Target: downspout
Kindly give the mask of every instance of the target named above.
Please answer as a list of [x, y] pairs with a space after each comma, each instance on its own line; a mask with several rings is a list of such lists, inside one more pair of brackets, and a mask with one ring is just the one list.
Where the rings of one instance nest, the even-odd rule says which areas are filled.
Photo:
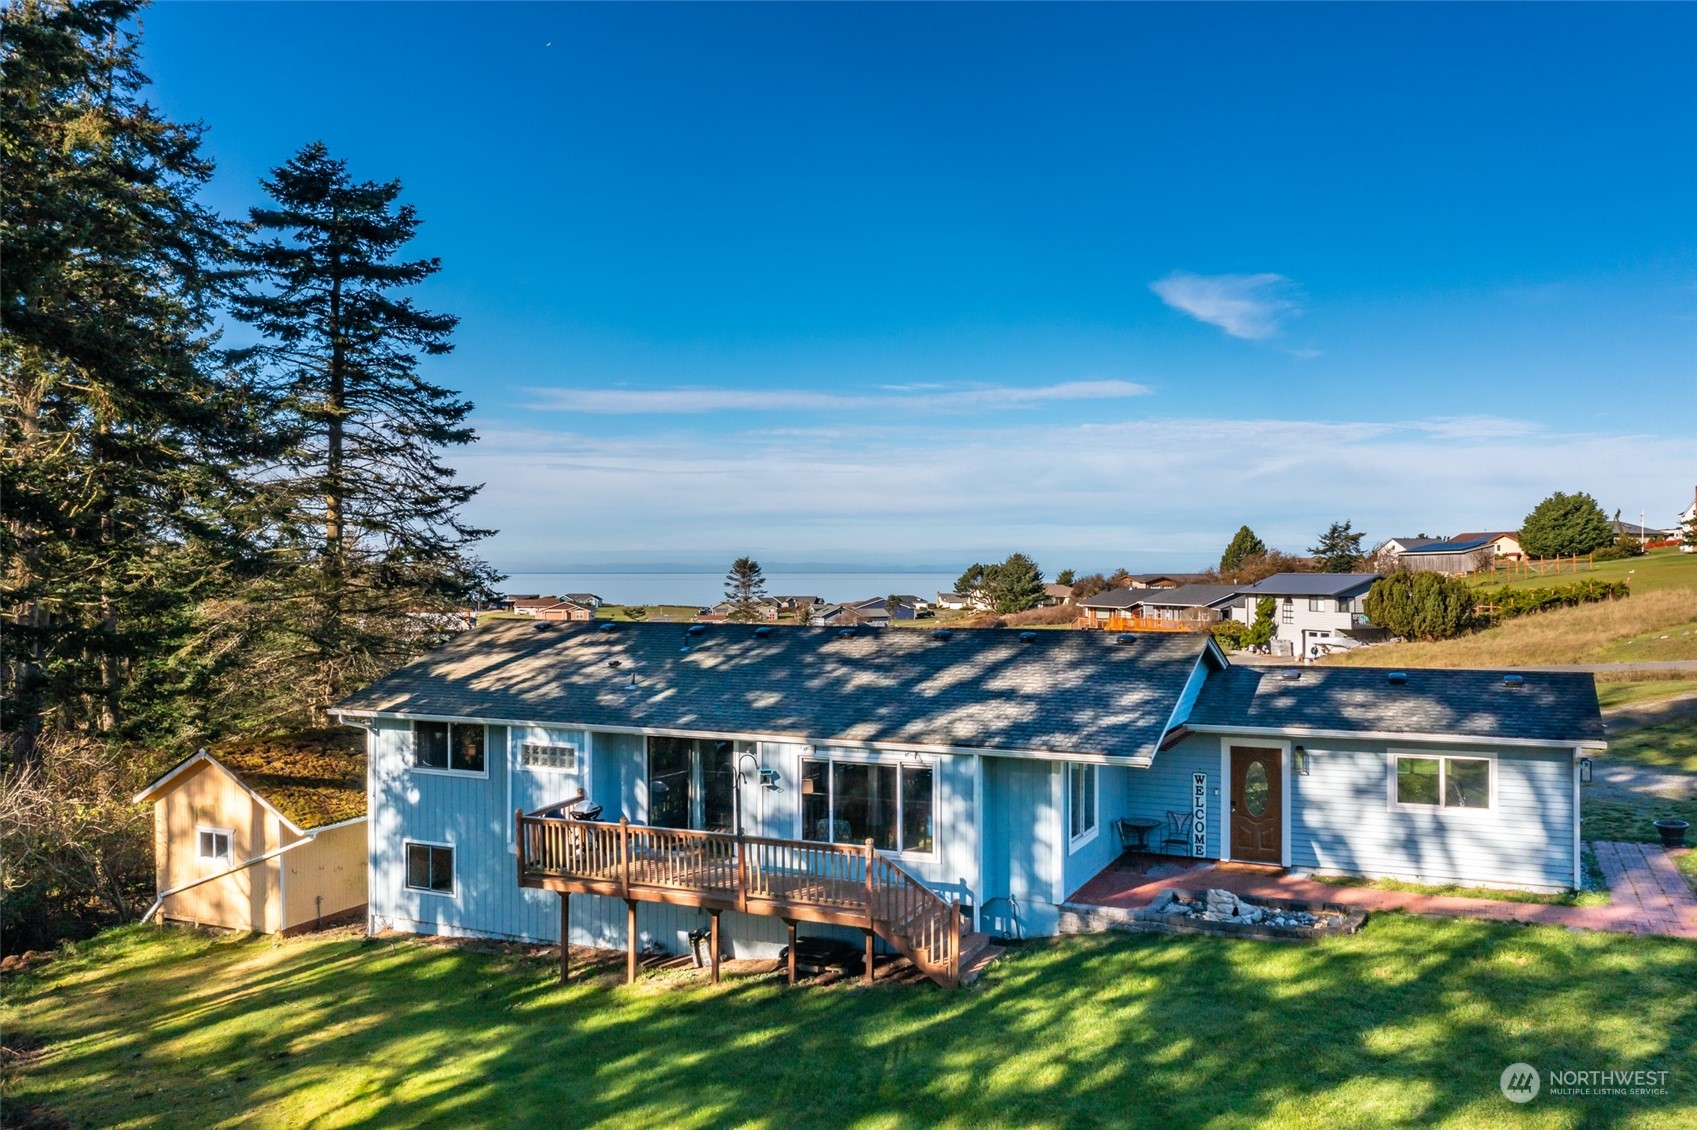
[[247, 860], [220, 872], [199, 878], [160, 893], [155, 902], [141, 918], [144, 923], [160, 913], [164, 902], [167, 898], [200, 885], [226, 877], [246, 869], [256, 864], [269, 860], [314, 841], [319, 833], [328, 828], [320, 828], [307, 833], [300, 839]]

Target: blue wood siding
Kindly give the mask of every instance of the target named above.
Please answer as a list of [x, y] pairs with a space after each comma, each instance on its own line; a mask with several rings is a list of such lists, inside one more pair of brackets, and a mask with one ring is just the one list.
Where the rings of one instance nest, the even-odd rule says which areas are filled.
[[[1168, 811], [1188, 813], [1192, 810], [1193, 773], [1206, 773], [1208, 791], [1207, 858], [1221, 857], [1220, 778], [1220, 746], [1217, 736], [1193, 735], [1170, 749], [1157, 753], [1151, 768], [1131, 770], [1131, 781], [1124, 815], [1165, 821]], [[1151, 842], [1157, 845], [1165, 828], [1151, 834]]]
[[1489, 810], [1437, 809], [1419, 812], [1391, 807], [1389, 750], [1469, 755], [1468, 749], [1401, 743], [1335, 743], [1305, 743], [1312, 761], [1309, 775], [1292, 774], [1292, 866], [1437, 883], [1453, 881], [1557, 889], [1573, 884], [1575, 802], [1572, 752], [1566, 749], [1541, 750], [1496, 749], [1496, 806]]
[[1055, 904], [1062, 896], [1062, 854], [1065, 850], [1064, 771], [1063, 763], [992, 757], [984, 759], [985, 800], [984, 807], [985, 864], [981, 928], [996, 935], [1015, 937], [1054, 934], [1058, 917]]

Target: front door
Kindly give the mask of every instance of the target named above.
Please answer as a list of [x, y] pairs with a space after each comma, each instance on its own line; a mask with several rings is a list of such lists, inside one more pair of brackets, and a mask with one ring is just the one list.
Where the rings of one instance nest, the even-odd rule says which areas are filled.
[[1282, 756], [1280, 748], [1235, 747], [1231, 748], [1231, 771], [1230, 856], [1233, 860], [1277, 864], [1282, 862]]

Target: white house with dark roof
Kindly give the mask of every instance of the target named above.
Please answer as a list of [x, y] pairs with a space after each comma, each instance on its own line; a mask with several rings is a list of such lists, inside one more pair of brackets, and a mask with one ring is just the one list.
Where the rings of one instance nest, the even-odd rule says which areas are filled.
[[639, 943], [684, 954], [691, 931], [711, 929], [737, 955], [772, 955], [801, 924], [903, 952], [944, 984], [956, 983], [978, 937], [1051, 934], [1066, 899], [1121, 855], [1120, 819], [1155, 822], [1153, 846], [1186, 855], [1417, 880], [1564, 889], [1578, 883], [1578, 758], [1604, 744], [1592, 677], [1578, 674], [1234, 668], [1207, 633], [829, 629], [735, 624], [536, 624], [506, 620], [469, 632], [338, 704], [338, 718], [368, 731], [371, 928], [631, 947], [633, 969]]
[[1363, 606], [1372, 583], [1382, 577], [1377, 573], [1281, 573], [1240, 589], [1231, 611], [1232, 618], [1253, 624], [1262, 598], [1274, 600], [1274, 652], [1283, 655], [1308, 656], [1327, 650], [1347, 648], [1385, 639], [1388, 633], [1370, 623]]

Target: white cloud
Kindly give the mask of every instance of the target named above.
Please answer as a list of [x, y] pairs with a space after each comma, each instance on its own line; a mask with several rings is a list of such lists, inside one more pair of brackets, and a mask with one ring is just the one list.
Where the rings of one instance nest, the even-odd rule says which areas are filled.
[[866, 411], [957, 413], [1014, 408], [1054, 402], [1119, 399], [1146, 395], [1151, 391], [1147, 386], [1125, 380], [1081, 380], [1034, 387], [991, 385], [950, 388], [935, 385], [885, 386], [878, 393], [840, 393], [798, 388], [741, 388], [678, 387], [662, 389], [608, 388], [540, 388], [530, 390], [537, 399], [534, 408], [596, 414], [694, 414], [724, 411], [806, 411], [817, 412]]
[[1202, 276], [1186, 272], [1176, 272], [1149, 285], [1150, 289], [1168, 305], [1205, 323], [1219, 327], [1231, 336], [1248, 340], [1264, 340], [1276, 336], [1284, 319], [1301, 313], [1298, 288], [1290, 278], [1274, 273]]
[[1029, 549], [1051, 568], [1155, 562], [1157, 567], [1208, 563], [1239, 524], [1247, 522], [1271, 544], [1300, 551], [1332, 520], [1350, 519], [1370, 540], [1427, 530], [1510, 528], [1551, 489], [1588, 490], [1609, 509], [1642, 494], [1644, 482], [1689, 482], [1697, 471], [1688, 444], [1651, 436], [1548, 433], [1519, 420], [1372, 421], [1139, 419], [1114, 422], [981, 427], [894, 423], [877, 429], [677, 430], [608, 437], [486, 428], [481, 444], [455, 459], [468, 480], [488, 483], [468, 517], [504, 531], [487, 549], [493, 562], [582, 560], [596, 552], [671, 559], [681, 554], [755, 551], [810, 560], [970, 560], [987, 552]]

